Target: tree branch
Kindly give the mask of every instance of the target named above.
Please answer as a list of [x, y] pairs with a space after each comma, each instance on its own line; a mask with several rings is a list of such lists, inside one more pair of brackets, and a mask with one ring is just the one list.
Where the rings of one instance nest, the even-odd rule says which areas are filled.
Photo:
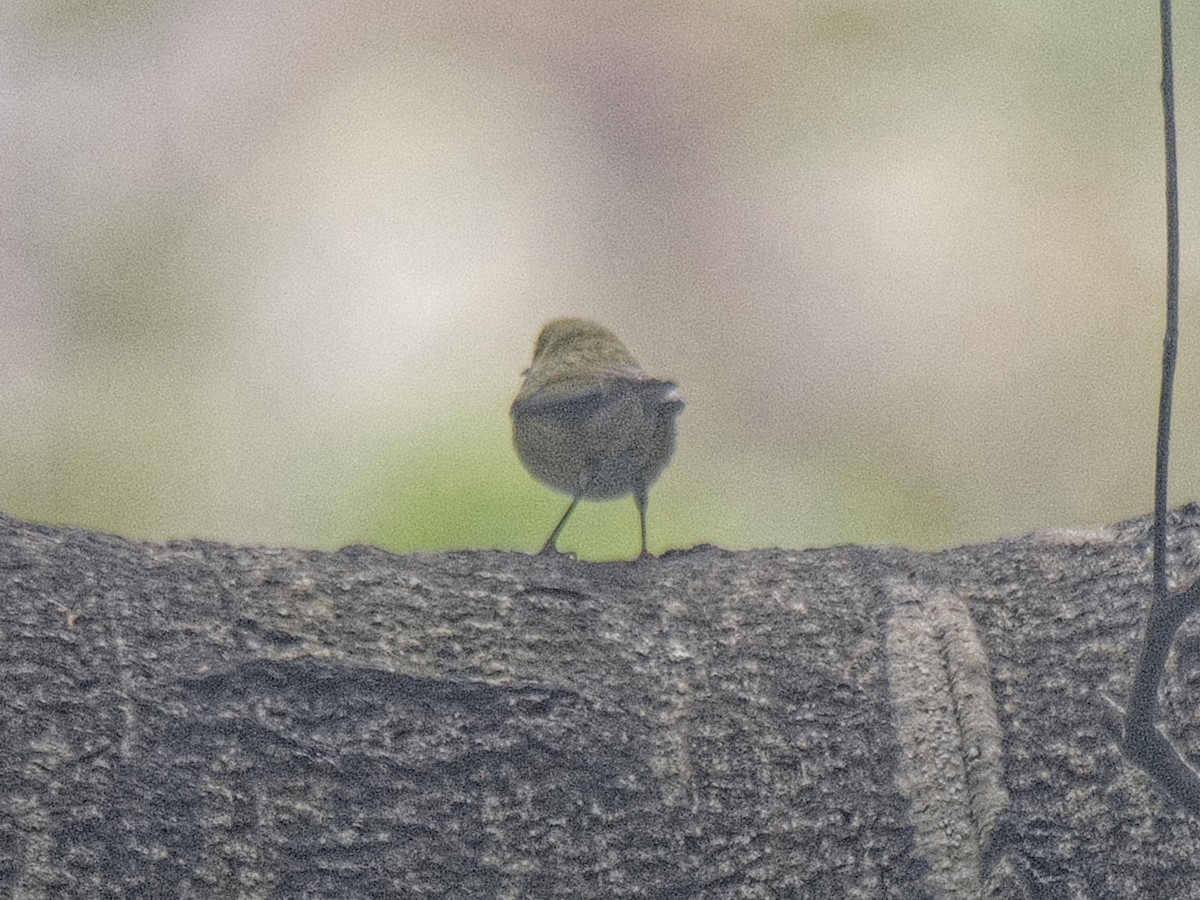
[[[334, 896], [489, 897], [1042, 896], [1066, 884], [1091, 897], [1189, 896], [1200, 874], [1200, 827], [1149, 780], [1134, 780], [1097, 714], [1099, 695], [1125, 691], [1150, 580], [1142, 556], [1153, 527], [1148, 519], [1088, 533], [1054, 533], [930, 554], [870, 548], [732, 553], [704, 547], [642, 562], [598, 564], [497, 552], [404, 555], [356, 546], [334, 554], [201, 543], [142, 544], [81, 530], [29, 525], [0, 515], [0, 895], [93, 897]], [[1200, 731], [1182, 672], [1162, 689], [1177, 741], [1200, 747]], [[1188, 507], [1172, 519], [1176, 559], [1200, 560], [1200, 507]]]

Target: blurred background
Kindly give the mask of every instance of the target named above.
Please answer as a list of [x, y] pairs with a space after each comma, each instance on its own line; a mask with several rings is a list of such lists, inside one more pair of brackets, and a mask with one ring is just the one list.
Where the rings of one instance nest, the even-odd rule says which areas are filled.
[[[675, 461], [650, 495], [650, 549], [889, 543], [934, 548], [1047, 528], [1095, 526], [1150, 511], [1165, 272], [1157, 5], [1002, 0], [626, 2], [382, 0], [297, 4], [275, 0], [8, 0], [0, 17], [0, 511], [38, 521], [79, 525], [139, 538], [203, 537], [241, 543], [331, 548], [362, 541], [392, 549], [537, 548], [568, 503], [526, 475], [511, 448], [508, 409], [542, 322], [559, 314], [584, 315], [613, 328], [650, 373], [676, 378], [686, 402]], [[1178, 3], [1175, 20], [1183, 225], [1182, 335], [1173, 450], [1173, 504], [1200, 495], [1200, 312], [1195, 305], [1200, 182], [1200, 7]], [[589, 559], [635, 555], [637, 515], [631, 499], [580, 506], [559, 545]]]

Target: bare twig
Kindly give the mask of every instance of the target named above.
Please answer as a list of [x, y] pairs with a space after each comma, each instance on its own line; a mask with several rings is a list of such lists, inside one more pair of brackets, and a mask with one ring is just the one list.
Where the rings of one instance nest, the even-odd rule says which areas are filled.
[[1177, 354], [1179, 273], [1179, 223], [1177, 162], [1173, 68], [1171, 0], [1160, 0], [1162, 59], [1162, 97], [1164, 121], [1167, 239], [1167, 314], [1163, 353], [1159, 416], [1156, 451], [1154, 557], [1154, 585], [1156, 602], [1167, 597], [1167, 533], [1168, 471], [1173, 385]]
[[1200, 605], [1200, 587], [1196, 584], [1174, 596], [1169, 595], [1167, 576], [1167, 541], [1168, 469], [1173, 383], [1177, 351], [1179, 263], [1179, 221], [1171, 14], [1171, 0], [1160, 0], [1162, 63], [1162, 89], [1166, 174], [1167, 249], [1167, 318], [1164, 342], [1156, 458], [1153, 578], [1153, 597], [1135, 677], [1125, 709], [1122, 747], [1126, 755], [1155, 777], [1180, 802], [1200, 815], [1200, 774], [1184, 759], [1155, 725], [1158, 691], [1175, 633], [1186, 617]]

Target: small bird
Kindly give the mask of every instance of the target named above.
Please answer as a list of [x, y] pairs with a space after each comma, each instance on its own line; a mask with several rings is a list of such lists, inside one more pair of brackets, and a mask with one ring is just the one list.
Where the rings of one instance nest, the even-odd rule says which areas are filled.
[[511, 407], [514, 445], [523, 465], [539, 482], [573, 498], [539, 553], [553, 553], [560, 532], [579, 501], [615, 499], [633, 493], [642, 527], [640, 558], [647, 557], [646, 512], [649, 488], [667, 466], [675, 449], [675, 420], [684, 405], [672, 381], [648, 377], [615, 334], [598, 324], [578, 318], [559, 318], [546, 323], [537, 338], [531, 365], [522, 374], [525, 380]]

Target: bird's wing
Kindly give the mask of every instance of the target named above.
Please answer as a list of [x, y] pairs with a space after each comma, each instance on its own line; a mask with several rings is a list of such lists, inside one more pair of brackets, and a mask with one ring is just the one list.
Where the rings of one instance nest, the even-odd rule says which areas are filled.
[[533, 417], [565, 425], [581, 423], [596, 413], [611, 396], [604, 383], [592, 383], [560, 391], [550, 390], [540, 390], [528, 397], [515, 399], [510, 411], [514, 418]]

